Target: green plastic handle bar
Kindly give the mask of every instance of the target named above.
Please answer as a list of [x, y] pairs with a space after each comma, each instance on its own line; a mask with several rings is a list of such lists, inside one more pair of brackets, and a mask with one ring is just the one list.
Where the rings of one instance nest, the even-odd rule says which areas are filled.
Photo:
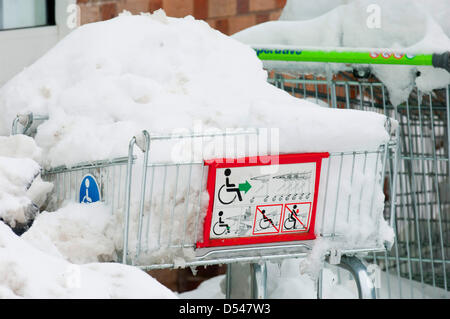
[[441, 54], [420, 54], [416, 55], [401, 53], [397, 51], [385, 49], [375, 49], [372, 51], [361, 52], [355, 51], [333, 51], [307, 50], [292, 48], [266, 48], [258, 47], [254, 49], [257, 55], [261, 60], [274, 61], [301, 62], [316, 62], [337, 63], [360, 64], [377, 64], [400, 65], [432, 66], [445, 69], [450, 73], [450, 52], [446, 52]]

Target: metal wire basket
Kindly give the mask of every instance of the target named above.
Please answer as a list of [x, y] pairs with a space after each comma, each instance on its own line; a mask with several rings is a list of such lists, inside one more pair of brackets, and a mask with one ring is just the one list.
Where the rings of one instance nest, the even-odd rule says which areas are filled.
[[366, 260], [377, 264], [388, 274], [383, 284], [387, 287], [385, 297], [413, 298], [426, 296], [430, 291], [428, 285], [434, 288], [442, 288], [444, 292], [449, 290], [448, 283], [450, 279], [448, 269], [450, 250], [448, 243], [450, 238], [449, 219], [450, 208], [449, 149], [450, 123], [450, 87], [422, 93], [417, 87], [413, 87], [407, 101], [397, 106], [390, 104], [388, 88], [369, 73], [363, 78], [355, 76], [354, 72], [340, 72], [334, 75], [306, 74], [299, 70], [291, 69], [290, 72], [277, 73], [271, 70], [269, 81], [276, 86], [299, 98], [305, 98], [329, 107], [362, 110], [377, 112], [396, 119], [400, 125], [399, 146], [399, 159], [397, 176], [393, 169], [394, 159], [389, 154], [385, 191], [387, 195], [392, 192], [393, 180], [397, 177], [396, 202], [386, 201], [384, 216], [391, 219], [396, 235], [395, 243], [392, 250], [381, 253], [374, 253]]
[[[152, 135], [145, 131], [130, 141], [128, 157], [80, 164], [70, 167], [58, 167], [43, 172], [43, 179], [54, 183], [54, 193], [49, 203], [49, 208], [58, 208], [67, 200], [81, 201], [79, 186], [87, 175], [94, 177], [98, 183], [101, 201], [110, 207], [112, 213], [123, 216], [123, 244], [121, 252], [122, 262], [135, 265], [145, 270], [169, 268], [190, 267], [245, 262], [254, 264], [255, 273], [262, 274], [261, 266], [266, 261], [274, 261], [289, 258], [303, 258], [309, 256], [315, 239], [281, 241], [220, 247], [200, 247], [198, 243], [204, 235], [205, 212], [210, 201], [206, 189], [208, 169], [202, 156], [196, 159], [152, 161], [152, 155], [161, 150], [171, 149], [177, 143], [182, 149], [200, 143], [203, 150], [203, 144], [208, 138], [239, 139], [249, 139], [253, 135], [259, 134], [258, 130], [229, 133], [173, 135]], [[387, 120], [387, 127], [392, 139], [376, 149], [356, 152], [329, 153], [322, 161], [318, 183], [316, 215], [315, 223], [304, 225], [299, 217], [284, 217], [280, 222], [286, 230], [291, 229], [301, 231], [300, 227], [315, 229], [317, 236], [338, 242], [344, 238], [350, 224], [357, 228], [363, 216], [373, 219], [372, 236], [368, 241], [342, 242], [338, 252], [339, 256], [385, 251], [386, 247], [378, 237], [384, 202], [375, 197], [383, 194], [384, 179], [387, 159], [396, 157], [396, 133], [390, 126], [391, 121]], [[302, 171], [288, 174], [274, 174], [270, 177], [280, 183], [279, 196], [262, 196], [267, 203], [281, 205], [288, 202], [312, 201], [311, 187], [305, 185], [311, 181], [312, 171]], [[253, 178], [252, 183], [262, 184], [248, 193], [248, 209], [243, 210], [241, 215], [226, 222], [240, 224], [236, 229], [244, 233], [251, 228], [245, 220], [245, 214], [250, 215], [256, 224], [255, 206], [251, 203], [266, 190], [267, 174]], [[260, 224], [270, 219], [266, 219], [260, 220]]]

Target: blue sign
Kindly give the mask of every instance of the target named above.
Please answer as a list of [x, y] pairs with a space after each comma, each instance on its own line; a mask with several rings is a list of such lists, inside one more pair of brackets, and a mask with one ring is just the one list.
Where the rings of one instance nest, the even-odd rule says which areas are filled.
[[80, 187], [79, 196], [79, 202], [82, 203], [91, 203], [96, 202], [100, 200], [100, 194], [99, 187], [96, 180], [92, 175], [88, 174], [83, 177]]

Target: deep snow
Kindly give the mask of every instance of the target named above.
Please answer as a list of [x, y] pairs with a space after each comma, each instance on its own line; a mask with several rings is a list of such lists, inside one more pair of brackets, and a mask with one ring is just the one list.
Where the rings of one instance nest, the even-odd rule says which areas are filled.
[[[280, 130], [280, 153], [373, 149], [388, 139], [384, 126], [385, 118], [379, 114], [349, 110], [336, 110], [320, 108], [315, 104], [297, 99], [267, 83], [267, 74], [251, 48], [214, 30], [205, 22], [188, 17], [181, 19], [167, 18], [162, 10], [150, 15], [132, 16], [126, 14], [107, 21], [84, 25], [71, 33], [40, 59], [8, 82], [0, 91], [0, 112], [4, 115], [0, 122], [0, 134], [8, 134], [13, 119], [17, 113], [31, 112], [48, 114], [51, 118], [39, 127], [35, 140], [43, 150], [43, 165], [52, 166], [109, 158], [126, 155], [128, 142], [133, 135], [145, 129], [155, 133], [169, 133], [182, 130], [191, 130], [197, 125], [204, 129], [249, 128], [275, 128]], [[285, 125], [288, 119], [296, 125]]]
[[[168, 133], [182, 129], [191, 129], [197, 125], [207, 129], [243, 128], [254, 127], [280, 129], [279, 151], [283, 153], [298, 152], [372, 150], [390, 139], [384, 127], [386, 118], [376, 113], [326, 109], [309, 102], [297, 99], [267, 83], [267, 74], [252, 49], [212, 29], [204, 22], [188, 17], [181, 19], [167, 18], [162, 10], [152, 15], [133, 16], [126, 14], [108, 21], [86, 25], [74, 31], [37, 62], [18, 75], [0, 89], [0, 111], [4, 115], [0, 122], [0, 134], [7, 134], [15, 114], [29, 111], [48, 114], [51, 118], [39, 127], [35, 140], [40, 150], [26, 154], [38, 163], [28, 165], [38, 170], [38, 164], [47, 167], [126, 155], [128, 142], [131, 137], [144, 128], [153, 132]], [[105, 273], [99, 289], [90, 291], [88, 286], [75, 293], [55, 278], [64, 269], [78, 263], [117, 260], [116, 251], [120, 249], [123, 211], [118, 210], [109, 215], [111, 207], [101, 204], [87, 206], [66, 202], [64, 207], [55, 212], [41, 214], [23, 238], [17, 238], [0, 226], [0, 235], [8, 240], [4, 253], [9, 256], [8, 265], [18, 276], [20, 284], [12, 277], [3, 278], [4, 294], [28, 297], [43, 296], [136, 296], [128, 289], [106, 293], [110, 285], [115, 286], [116, 282], [110, 268], [118, 267], [140, 282], [142, 275], [131, 268], [119, 265], [93, 264], [80, 266], [89, 280], [93, 269]], [[33, 260], [39, 265], [54, 264], [54, 272], [45, 273], [49, 292], [39, 294], [37, 287], [43, 283], [22, 267]], [[176, 195], [171, 184], [169, 201], [175, 200], [179, 209], [184, 209], [186, 189], [179, 189]], [[148, 290], [135, 290], [139, 296], [171, 296], [151, 283]], [[157, 160], [174, 161], [166, 155], [167, 145], [151, 150]], [[376, 195], [377, 213], [384, 203], [381, 187], [370, 191]], [[30, 257], [9, 253], [19, 245], [30, 252]], [[45, 194], [36, 190], [33, 196], [33, 202], [41, 202]], [[365, 227], [353, 226], [356, 241]], [[374, 176], [360, 176], [364, 183], [373, 184]], [[287, 120], [296, 125], [286, 125]], [[154, 225], [158, 225], [158, 219], [154, 219]]]

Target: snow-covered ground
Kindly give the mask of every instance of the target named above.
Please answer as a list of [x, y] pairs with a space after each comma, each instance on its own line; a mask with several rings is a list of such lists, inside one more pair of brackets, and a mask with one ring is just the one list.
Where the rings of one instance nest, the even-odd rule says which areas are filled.
[[40, 166], [38, 163], [41, 157], [41, 149], [36, 146], [32, 138], [26, 136], [18, 135], [9, 137], [4, 136], [0, 136], [0, 220], [4, 221], [13, 227], [21, 226], [26, 227], [27, 223], [35, 217], [39, 210], [38, 206], [45, 197], [52, 189], [53, 185], [51, 183], [43, 182], [40, 177]]
[[170, 290], [160, 284], [153, 278], [137, 268], [115, 263], [91, 263], [78, 266], [63, 259], [49, 255], [35, 248], [22, 238], [18, 237], [4, 223], [0, 222], [0, 298], [177, 298]]

